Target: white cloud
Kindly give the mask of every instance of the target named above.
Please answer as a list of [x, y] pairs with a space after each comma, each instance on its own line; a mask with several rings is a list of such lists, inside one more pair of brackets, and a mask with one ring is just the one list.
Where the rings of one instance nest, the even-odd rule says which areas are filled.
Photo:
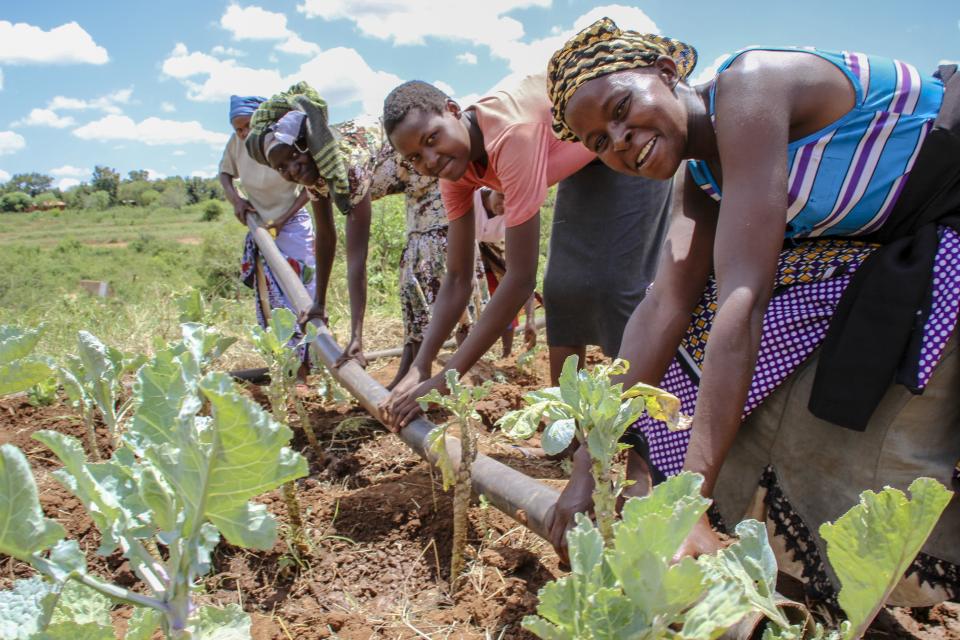
[[160, 106], [162, 111], [166, 113], [171, 113], [176, 111], [176, 106], [169, 102], [162, 102]]
[[273, 40], [286, 38], [288, 34], [287, 19], [284, 14], [268, 11], [256, 6], [242, 7], [235, 4], [229, 6], [221, 18], [220, 26], [229, 31], [239, 40], [247, 39], [258, 40]]
[[63, 178], [57, 182], [56, 186], [59, 190], [64, 191], [79, 185], [81, 184], [81, 181], [75, 178]]
[[25, 148], [26, 144], [24, 137], [12, 131], [0, 131], [0, 155], [5, 155], [14, 153]]
[[218, 56], [237, 57], [242, 57], [246, 55], [244, 51], [231, 47], [225, 47], [221, 45], [217, 45], [211, 49], [211, 53]]
[[11, 176], [9, 173], [1, 169], [0, 170], [0, 183], [5, 182], [9, 180]]
[[291, 33], [290, 37], [282, 43], [276, 46], [276, 50], [286, 53], [297, 55], [309, 56], [318, 54], [321, 50], [319, 46], [314, 43], [309, 42], [302, 39], [297, 35]]
[[320, 52], [289, 76], [284, 76], [275, 69], [257, 69], [239, 65], [233, 60], [219, 60], [206, 54], [190, 51], [182, 44], [177, 44], [170, 56], [161, 65], [165, 74], [178, 79], [187, 87], [187, 96], [190, 100], [204, 102], [225, 102], [231, 94], [247, 95], [256, 94], [268, 96], [282, 90], [299, 81], [306, 80], [331, 104], [342, 105], [359, 101], [368, 113], [380, 113], [383, 97], [402, 80], [393, 74], [372, 69], [355, 49], [339, 47]]
[[658, 33], [657, 25], [641, 10], [635, 7], [613, 4], [597, 7], [581, 15], [569, 29], [555, 29], [550, 37], [529, 41], [525, 40], [523, 24], [506, 14], [521, 8], [549, 8], [553, 0], [491, 0], [480, 4], [472, 0], [451, 0], [441, 3], [430, 0], [366, 0], [360, 4], [353, 0], [305, 0], [296, 8], [308, 17], [319, 17], [326, 20], [343, 19], [352, 20], [364, 35], [390, 41], [398, 45], [423, 45], [428, 37], [488, 47], [492, 56], [506, 61], [512, 74], [519, 77], [545, 71], [549, 56], [571, 36], [600, 17], [609, 16], [623, 28]]
[[108, 115], [101, 119], [82, 126], [73, 131], [74, 136], [87, 140], [112, 141], [130, 141], [141, 142], [150, 146], [171, 144], [204, 143], [215, 145], [224, 145], [229, 138], [226, 134], [205, 130], [199, 122], [166, 120], [154, 117], [148, 118], [138, 123], [126, 116]]
[[190, 173], [190, 177], [198, 177], [206, 179], [212, 178], [217, 175], [217, 169], [214, 165], [206, 168], [198, 170], [193, 171]]
[[12, 123], [12, 126], [46, 126], [56, 128], [63, 128], [71, 126], [75, 124], [75, 120], [71, 117], [67, 116], [60, 116], [51, 109], [34, 108], [30, 112], [27, 117]]
[[93, 172], [88, 168], [82, 168], [69, 165], [64, 165], [64, 166], [52, 169], [49, 170], [49, 174], [55, 177], [73, 177], [78, 178], [90, 176]]
[[698, 85], [710, 81], [716, 74], [720, 66], [732, 55], [728, 52], [716, 57], [709, 65], [705, 66], [698, 64], [697, 68], [698, 72], [695, 76], [689, 79], [689, 85]]
[[453, 96], [457, 94], [456, 93], [452, 86], [447, 83], [443, 81], [438, 80], [431, 83], [449, 96]]
[[48, 105], [48, 109], [55, 110], [88, 110], [95, 109], [112, 114], [122, 114], [122, 109], [119, 105], [129, 104], [133, 92], [132, 88], [123, 89], [89, 100], [59, 96], [55, 96]]
[[274, 47], [279, 51], [290, 54], [307, 56], [319, 54], [320, 50], [319, 46], [304, 40], [287, 26], [287, 17], [282, 13], [278, 13], [266, 10], [258, 6], [241, 7], [235, 4], [231, 4], [221, 18], [221, 27], [231, 32], [234, 38], [238, 40], [282, 40]]
[[148, 168], [147, 170], [146, 168], [148, 180], [159, 180], [166, 179], [167, 175], [154, 170]]
[[0, 63], [14, 64], [47, 63], [78, 63], [101, 64], [108, 62], [109, 57], [106, 49], [96, 44], [91, 36], [76, 22], [67, 23], [47, 31], [26, 23], [14, 23], [0, 20]]
[[471, 65], [477, 65], [478, 59], [476, 55], [470, 52], [464, 52], [464, 53], [457, 55], [456, 58], [460, 63]]

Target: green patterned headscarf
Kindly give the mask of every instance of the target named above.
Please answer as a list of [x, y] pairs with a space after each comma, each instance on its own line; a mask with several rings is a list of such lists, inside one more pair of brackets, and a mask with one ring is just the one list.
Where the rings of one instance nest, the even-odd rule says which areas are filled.
[[259, 163], [269, 166], [264, 146], [265, 138], [272, 128], [286, 113], [295, 110], [305, 113], [307, 150], [317, 166], [319, 174], [329, 187], [335, 204], [342, 213], [346, 214], [350, 212], [349, 187], [347, 170], [336, 139], [328, 125], [327, 104], [307, 82], [301, 82], [292, 86], [286, 91], [275, 95], [258, 107], [251, 118], [250, 129], [245, 145], [250, 156]]
[[687, 78], [697, 63], [697, 53], [694, 48], [677, 40], [663, 36], [622, 30], [610, 19], [605, 17], [596, 21], [566, 42], [564, 46], [553, 54], [548, 65], [548, 93], [553, 105], [553, 130], [559, 139], [576, 141], [577, 137], [565, 123], [565, 110], [570, 99], [579, 87], [589, 80], [620, 71], [653, 65], [659, 56], [664, 55], [674, 59], [681, 79]]

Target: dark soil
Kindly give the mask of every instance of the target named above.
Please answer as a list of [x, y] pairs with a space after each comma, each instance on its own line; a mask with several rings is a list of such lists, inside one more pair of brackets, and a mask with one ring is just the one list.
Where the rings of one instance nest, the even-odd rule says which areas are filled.
[[[251, 552], [222, 542], [215, 552], [213, 572], [205, 581], [209, 600], [220, 604], [239, 603], [254, 616], [254, 636], [259, 640], [405, 638], [531, 638], [520, 627], [521, 618], [535, 611], [538, 588], [563, 573], [550, 546], [493, 508], [471, 508], [469, 575], [456, 595], [448, 592], [451, 495], [445, 494], [426, 463], [361, 410], [344, 406], [326, 408], [316, 396], [307, 396], [310, 417], [325, 452], [317, 457], [296, 425], [293, 446], [309, 459], [311, 475], [297, 482], [311, 547], [310, 558], [296, 559], [281, 538], [270, 552]], [[33, 466], [45, 514], [58, 520], [86, 551], [91, 571], [127, 587], [138, 582], [119, 553], [105, 558], [95, 554], [101, 538], [80, 504], [50, 473], [60, 466], [50, 451], [30, 437], [37, 430], [52, 429], [84, 439], [84, 426], [65, 403], [35, 409], [21, 397], [0, 400], [0, 444], [11, 443], [23, 450]], [[491, 395], [476, 406], [488, 428], [506, 411], [519, 407], [524, 391], [547, 384], [546, 354], [540, 354], [530, 371], [510, 363], [484, 363], [475, 373], [494, 382]], [[924, 610], [889, 608], [877, 620], [868, 638], [960, 638], [960, 606], [947, 604]], [[481, 450], [531, 476], [555, 481], [563, 477], [559, 463], [528, 457], [493, 431], [482, 437]], [[7, 559], [0, 562], [0, 587], [7, 587], [11, 579], [33, 574], [28, 566]], [[260, 497], [286, 529], [286, 513], [278, 491]], [[373, 373], [382, 383], [394, 377], [392, 366]], [[118, 626], [124, 627], [129, 613], [120, 608], [117, 613]], [[107, 433], [99, 431], [101, 449], [108, 451]]]

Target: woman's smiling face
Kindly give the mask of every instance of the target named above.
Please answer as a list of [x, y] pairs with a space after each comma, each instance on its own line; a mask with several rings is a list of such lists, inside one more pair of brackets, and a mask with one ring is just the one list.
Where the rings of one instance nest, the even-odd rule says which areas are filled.
[[471, 152], [470, 135], [464, 121], [462, 113], [456, 103], [448, 101], [446, 109], [440, 114], [420, 108], [411, 110], [402, 121], [398, 123], [389, 136], [391, 142], [397, 152], [413, 165], [417, 172], [425, 176], [436, 177], [451, 181], [459, 180], [466, 172], [469, 165]]
[[317, 184], [320, 176], [315, 162], [307, 153], [301, 152], [291, 145], [283, 144], [278, 144], [268, 153], [268, 161], [273, 169], [280, 173], [282, 177], [288, 181], [297, 183], [307, 186], [313, 186]]
[[607, 166], [621, 173], [657, 179], [668, 179], [673, 176], [683, 159], [687, 141], [687, 112], [674, 89], [679, 79], [675, 63], [668, 56], [661, 56], [654, 65], [646, 68], [616, 72], [585, 82], [569, 100], [565, 114], [566, 123], [588, 149], [595, 152]]

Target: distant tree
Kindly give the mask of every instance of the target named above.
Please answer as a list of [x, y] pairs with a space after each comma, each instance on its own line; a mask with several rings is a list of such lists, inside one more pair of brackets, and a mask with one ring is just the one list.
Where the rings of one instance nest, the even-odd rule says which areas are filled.
[[10, 192], [23, 192], [32, 197], [46, 191], [50, 191], [53, 184], [53, 178], [49, 176], [35, 172], [30, 173], [16, 174], [12, 176], [5, 186], [5, 191]]
[[174, 182], [168, 184], [160, 196], [160, 205], [173, 208], [181, 208], [188, 203], [188, 196], [186, 187], [182, 184]]
[[98, 190], [87, 195], [82, 198], [82, 208], [90, 210], [104, 210], [109, 206], [111, 201], [109, 193], [103, 190]]
[[120, 182], [120, 174], [114, 169], [104, 166], [98, 166], [94, 168], [91, 181], [91, 186], [94, 191], [102, 191], [108, 194], [109, 201], [111, 204], [117, 201]]
[[147, 189], [139, 194], [138, 202], [141, 206], [146, 207], [152, 206], [160, 200], [161, 194], [157, 191], [153, 189]]
[[137, 181], [125, 181], [120, 184], [118, 191], [118, 200], [122, 203], [132, 203], [140, 204], [140, 195], [146, 190], [152, 188], [149, 182], [139, 180]]
[[27, 209], [32, 203], [32, 199], [30, 195], [22, 192], [11, 192], [3, 195], [0, 199], [0, 210], [7, 212], [21, 212]]
[[132, 170], [128, 172], [127, 182], [149, 181], [149, 172], [146, 170]]

